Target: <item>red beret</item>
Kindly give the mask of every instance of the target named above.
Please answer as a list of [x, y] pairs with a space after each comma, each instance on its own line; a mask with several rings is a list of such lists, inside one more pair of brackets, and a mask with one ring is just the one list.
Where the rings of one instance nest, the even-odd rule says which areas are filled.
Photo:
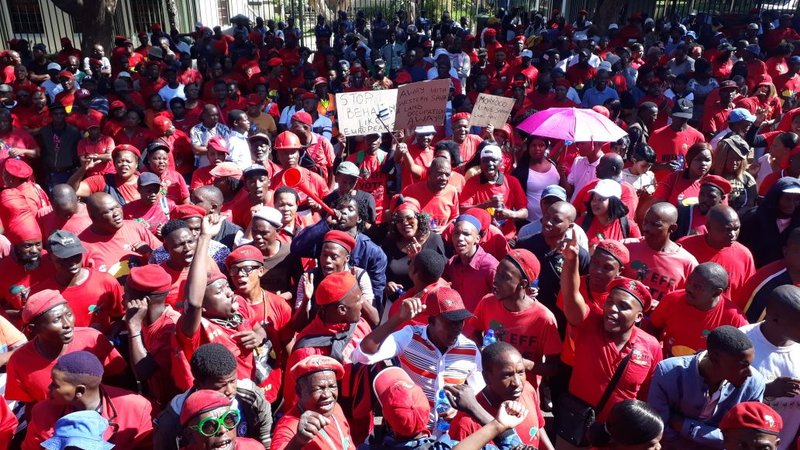
[[211, 390], [197, 390], [187, 397], [183, 404], [180, 416], [180, 422], [181, 426], [185, 426], [195, 417], [202, 414], [219, 408], [231, 406], [231, 400], [225, 395], [217, 391]]
[[199, 206], [192, 204], [181, 204], [183, 205], [178, 205], [172, 210], [171, 217], [173, 220], [178, 219], [185, 219], [195, 217], [203, 218], [206, 214], [206, 210]]
[[346, 232], [337, 230], [333, 230], [326, 233], [323, 238], [323, 243], [328, 242], [335, 243], [345, 248], [349, 252], [347, 253], [352, 253], [354, 248], [356, 244], [356, 240], [353, 236]]
[[469, 121], [471, 117], [471, 114], [467, 112], [460, 112], [453, 115], [451, 121], [453, 123], [457, 122], [457, 121], [465, 119]]
[[109, 110], [112, 110], [120, 108], [124, 108], [126, 107], [125, 103], [119, 100], [115, 100], [110, 103]]
[[117, 153], [122, 151], [126, 151], [134, 153], [138, 157], [136, 158], [141, 158], [141, 153], [138, 148], [132, 145], [126, 144], [122, 144], [116, 146], [112, 151], [111, 155], [113, 159]]
[[736, 404], [724, 415], [718, 427], [723, 431], [742, 428], [749, 429], [753, 429], [766, 434], [778, 435], [783, 426], [783, 421], [780, 415], [771, 407], [763, 403], [755, 401], [749, 401]]
[[32, 176], [33, 172], [32, 168], [24, 161], [20, 159], [9, 158], [5, 160], [4, 168], [5, 172], [12, 176], [22, 179], [27, 179]]
[[410, 210], [416, 214], [420, 213], [421, 209], [419, 203], [416, 199], [409, 197], [402, 197], [398, 195], [395, 201], [395, 205], [394, 209], [392, 213], [406, 210]]
[[305, 358], [300, 361], [293, 366], [290, 371], [291, 376], [295, 381], [301, 378], [314, 373], [322, 371], [334, 371], [337, 380], [339, 380], [344, 376], [344, 369], [341, 363], [334, 359], [328, 356], [318, 355], [313, 355]]
[[269, 59], [267, 63], [268, 67], [275, 67], [279, 66], [283, 64], [283, 60], [280, 58], [275, 57], [270, 59]]
[[170, 119], [162, 115], [156, 116], [153, 121], [153, 124], [157, 132], [162, 133], [162, 134], [169, 130], [172, 126], [172, 123]]
[[716, 175], [705, 175], [701, 180], [701, 185], [710, 185], [715, 187], [719, 189], [724, 195], [728, 195], [732, 190], [731, 183], [724, 178], [720, 176]]
[[492, 216], [485, 209], [481, 208], [470, 208], [463, 213], [477, 218], [481, 226], [481, 230], [487, 230], [491, 224], [492, 220]]
[[630, 256], [628, 248], [620, 242], [615, 240], [605, 239], [598, 243], [595, 249], [597, 250], [601, 250], [615, 258], [622, 266], [627, 266], [630, 261]]
[[315, 93], [311, 92], [307, 92], [303, 94], [302, 94], [301, 98], [304, 100], [318, 100], [318, 98]]
[[[27, 209], [22, 209], [13, 216], [6, 225], [4, 234], [13, 246], [28, 241], [42, 241], [42, 233], [39, 225], [33, 213]], [[8, 190], [9, 194], [5, 196], [6, 207], [26, 208], [28, 202], [18, 190]]]
[[427, 430], [427, 423], [429, 418], [431, 407], [421, 387], [413, 382], [406, 371], [394, 365], [383, 370], [374, 377], [373, 387], [382, 409], [384, 419], [389, 425], [394, 433], [400, 437], [413, 437]]
[[102, 120], [102, 116], [100, 116], [88, 115], [85, 120], [83, 126], [84, 124], [84, 129], [86, 130], [90, 129], [94, 127], [100, 127], [101, 125]]
[[206, 147], [217, 152], [225, 153], [229, 153], [228, 144], [223, 137], [219, 136], [214, 136], [207, 142]]
[[485, 32], [484, 36], [496, 36], [497, 34], [497, 30], [493, 28], [487, 28]]
[[571, 87], [571, 83], [565, 78], [561, 78], [554, 84], [557, 86], [562, 86], [568, 89]]
[[243, 245], [232, 251], [225, 260], [226, 267], [230, 269], [234, 264], [246, 261], [257, 262], [263, 265], [264, 263], [264, 257], [259, 249], [252, 245]]
[[529, 251], [524, 249], [512, 249], [505, 258], [510, 260], [529, 282], [530, 286], [538, 278], [540, 271], [540, 264], [536, 256]]
[[172, 288], [172, 279], [162, 266], [155, 264], [149, 264], [144, 266], [132, 268], [127, 278], [125, 286], [130, 289], [143, 293], [161, 293], [170, 291]]
[[67, 304], [67, 301], [58, 290], [46, 289], [33, 294], [29, 297], [24, 306], [21, 314], [22, 322], [27, 325], [36, 318], [57, 306], [63, 304]]
[[355, 276], [349, 271], [332, 273], [325, 277], [319, 285], [315, 297], [316, 303], [320, 306], [337, 303], [344, 299], [346, 296], [358, 286]]
[[[310, 114], [304, 111], [300, 111], [293, 114], [290, 120], [296, 121], [310, 126], [314, 123]], [[305, 93], [303, 97], [305, 100]]]
[[64, 70], [59, 73], [58, 78], [61, 78], [74, 79], [74, 75], [73, 73], [66, 70]]
[[218, 271], [207, 272], [207, 281], [206, 286], [210, 285], [215, 282], [219, 280], [225, 280], [227, 284], [227, 276], [224, 274]]
[[634, 297], [642, 305], [643, 312], [647, 312], [650, 308], [652, 300], [652, 296], [648, 288], [644, 284], [639, 281], [623, 277], [619, 277], [611, 282], [608, 287], [609, 292], [614, 289], [621, 289]]

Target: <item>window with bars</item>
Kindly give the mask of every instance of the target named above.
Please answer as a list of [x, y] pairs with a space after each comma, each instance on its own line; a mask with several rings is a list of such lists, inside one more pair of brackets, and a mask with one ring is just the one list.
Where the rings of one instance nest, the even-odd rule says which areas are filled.
[[6, 0], [11, 22], [13, 33], [44, 33], [44, 26], [41, 9], [38, 0]]

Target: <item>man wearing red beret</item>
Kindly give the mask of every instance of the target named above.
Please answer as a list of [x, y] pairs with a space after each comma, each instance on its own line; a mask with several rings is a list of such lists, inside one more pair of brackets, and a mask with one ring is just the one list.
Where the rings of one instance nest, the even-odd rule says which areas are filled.
[[[639, 281], [623, 278], [616, 278], [607, 285], [608, 294], [600, 312], [588, 302], [592, 302], [591, 290], [587, 302], [578, 290], [579, 280], [578, 267], [579, 249], [575, 233], [561, 249], [564, 260], [561, 276], [562, 286], [573, 294], [564, 296], [564, 313], [568, 322], [574, 328], [575, 350], [573, 369], [568, 388], [568, 394], [595, 407], [598, 422], [605, 422], [612, 405], [622, 400], [636, 398], [641, 388], [651, 376], [658, 362], [662, 360], [661, 345], [656, 339], [636, 326], [642, 319], [651, 306], [652, 297], [647, 287]], [[617, 369], [626, 371], [610, 392], [606, 392]], [[599, 404], [602, 397], [607, 397], [605, 404]]]
[[760, 402], [752, 401], [737, 404], [726, 413], [720, 424], [720, 430], [722, 431], [724, 447], [728, 449], [743, 449], [756, 448], [764, 450], [772, 450], [794, 448], [794, 442], [784, 443], [778, 436], [783, 428], [783, 419], [772, 407]]
[[32, 295], [28, 300], [22, 312], [22, 323], [30, 328], [33, 338], [14, 352], [9, 360], [7, 368], [7, 385], [5, 398], [31, 404], [48, 398], [48, 391], [51, 380], [51, 370], [56, 363], [59, 356], [78, 351], [89, 351], [101, 359], [107, 378], [120, 375], [126, 371], [126, 362], [105, 336], [93, 328], [83, 327], [74, 327], [74, 315], [66, 300], [57, 290], [44, 290]]
[[131, 366], [138, 381], [148, 385], [150, 396], [158, 406], [164, 407], [171, 398], [181, 392], [171, 375], [171, 370], [174, 350], [172, 338], [175, 334], [179, 313], [166, 303], [166, 298], [173, 285], [171, 277], [160, 265], [150, 264], [145, 266], [133, 268], [128, 276], [124, 289], [125, 307], [128, 312], [127, 325]]
[[706, 234], [683, 237], [678, 242], [701, 263], [708, 262], [714, 262], [719, 264], [728, 272], [729, 286], [725, 293], [726, 297], [736, 300], [742, 299], [743, 294], [742, 290], [746, 282], [755, 274], [756, 270], [753, 257], [749, 249], [737, 241], [741, 224], [736, 211], [726, 205], [717, 205], [707, 212]]
[[727, 202], [726, 197], [731, 193], [731, 183], [719, 175], [707, 175], [700, 180], [700, 185], [697, 203], [686, 205], [681, 202], [678, 205], [678, 213], [677, 230], [671, 235], [672, 239], [677, 240], [683, 237], [698, 234], [703, 234], [707, 232], [706, 223], [709, 211], [716, 206]]
[[294, 114], [291, 119], [290, 130], [297, 135], [304, 149], [301, 153], [299, 164], [301, 166], [314, 171], [327, 181], [328, 185], [332, 184], [333, 174], [332, 170], [335, 157], [333, 147], [329, 139], [313, 131], [312, 128], [314, 124], [312, 116], [304, 110]]

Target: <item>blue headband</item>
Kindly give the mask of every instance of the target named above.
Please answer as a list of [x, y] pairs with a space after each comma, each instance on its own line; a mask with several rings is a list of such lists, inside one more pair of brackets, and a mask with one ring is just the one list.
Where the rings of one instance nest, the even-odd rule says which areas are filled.
[[474, 216], [467, 214], [461, 214], [456, 218], [455, 222], [457, 223], [461, 221], [466, 221], [472, 224], [477, 230], [479, 232], [482, 230], [480, 221]]

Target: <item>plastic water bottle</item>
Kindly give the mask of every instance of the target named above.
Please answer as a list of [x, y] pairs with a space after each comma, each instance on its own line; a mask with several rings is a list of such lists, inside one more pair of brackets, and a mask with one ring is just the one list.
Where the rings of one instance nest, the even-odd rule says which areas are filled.
[[450, 403], [446, 396], [444, 389], [440, 389], [437, 394], [435, 405], [435, 410], [437, 414], [436, 430], [443, 434], [449, 430], [450, 426], [449, 422], [442, 417], [451, 409]]
[[682, 155], [681, 155], [677, 157], [678, 167], [676, 171], [680, 171], [684, 169], [685, 159], [686, 158]]
[[494, 334], [494, 330], [490, 328], [485, 332], [483, 337], [482, 348], [484, 348], [496, 342], [496, 339]]

